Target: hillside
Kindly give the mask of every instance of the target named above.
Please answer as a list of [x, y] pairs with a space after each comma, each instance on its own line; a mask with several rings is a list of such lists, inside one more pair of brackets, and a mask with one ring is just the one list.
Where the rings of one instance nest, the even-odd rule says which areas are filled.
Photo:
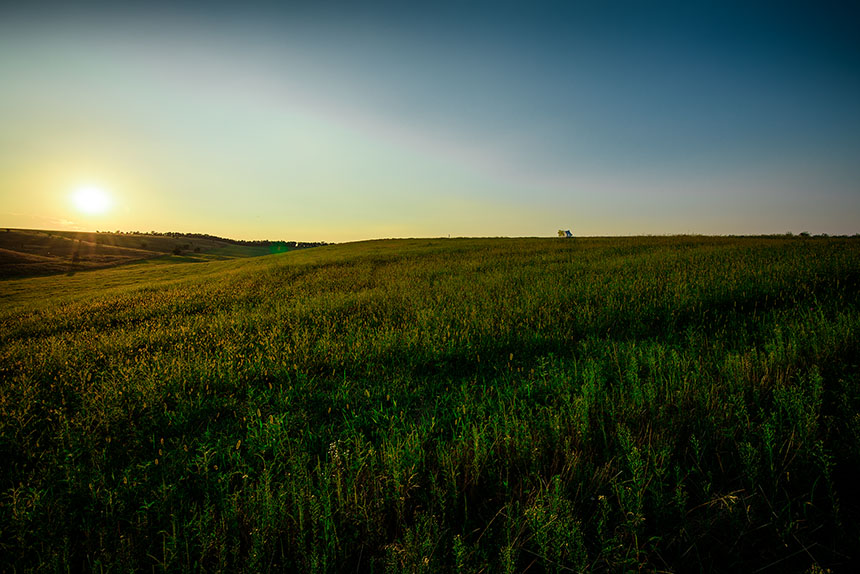
[[0, 229], [0, 279], [74, 272], [108, 267], [156, 258], [166, 258], [176, 261], [190, 262], [264, 255], [297, 247], [295, 242], [241, 242], [198, 234], [144, 234], [6, 229]]
[[785, 571], [790, 572], [852, 571], [858, 564], [860, 443], [860, 241], [855, 239], [656, 237], [651, 238], [392, 240], [329, 246], [249, 259], [123, 266], [69, 275], [0, 281], [0, 527], [0, 570], [159, 570], [349, 572]]

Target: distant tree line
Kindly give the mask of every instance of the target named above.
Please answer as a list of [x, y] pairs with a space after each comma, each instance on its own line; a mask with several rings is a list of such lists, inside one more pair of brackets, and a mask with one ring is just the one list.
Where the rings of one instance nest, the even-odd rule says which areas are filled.
[[111, 233], [119, 235], [134, 235], [158, 237], [166, 237], [182, 239], [186, 238], [210, 240], [217, 241], [240, 246], [260, 246], [269, 247], [271, 246], [284, 247], [291, 249], [298, 249], [323, 246], [328, 244], [324, 242], [282, 241], [258, 240], [239, 240], [221, 237], [208, 234], [198, 233], [162, 232], [153, 231], [147, 232], [133, 231], [125, 232], [118, 230], [114, 232], [104, 232], [98, 231], [95, 233]]

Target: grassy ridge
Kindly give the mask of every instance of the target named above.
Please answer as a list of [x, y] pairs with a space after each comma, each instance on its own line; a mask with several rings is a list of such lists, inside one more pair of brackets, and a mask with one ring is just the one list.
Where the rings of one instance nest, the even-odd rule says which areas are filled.
[[0, 562], [0, 569], [73, 568], [204, 570], [547, 572], [637, 569], [692, 570], [841, 568], [856, 560], [858, 501], [853, 482], [860, 470], [859, 300], [860, 244], [856, 240], [781, 238], [638, 238], [578, 240], [422, 240], [366, 242], [248, 260], [128, 268], [0, 284]]
[[[251, 257], [286, 251], [296, 247], [296, 242], [243, 242], [198, 234], [186, 235], [175, 233], [158, 235], [146, 234], [106, 233], [12, 229], [0, 229], [0, 280], [13, 278], [64, 273], [74, 274], [78, 272], [121, 265], [146, 263], [169, 264], [180, 262], [200, 262], [236, 258]], [[299, 244], [299, 248], [313, 244]]]

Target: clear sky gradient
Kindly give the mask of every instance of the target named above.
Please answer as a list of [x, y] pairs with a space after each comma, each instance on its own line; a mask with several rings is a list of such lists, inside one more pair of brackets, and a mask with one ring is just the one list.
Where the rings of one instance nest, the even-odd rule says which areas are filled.
[[[237, 238], [343, 241], [382, 237], [483, 236], [547, 236], [562, 228], [581, 235], [819, 233], [860, 233], [860, 14], [857, 2], [535, 2], [365, 3], [304, 2], [261, 4], [226, 2], [125, 4], [20, 2], [0, 4], [0, 227], [202, 232]], [[112, 198], [106, 213], [89, 214], [77, 209], [71, 195], [82, 185], [101, 186]]]

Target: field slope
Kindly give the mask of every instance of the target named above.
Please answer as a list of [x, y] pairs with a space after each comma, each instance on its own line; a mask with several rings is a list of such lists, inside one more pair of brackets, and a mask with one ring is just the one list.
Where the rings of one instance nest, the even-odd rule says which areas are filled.
[[163, 262], [198, 262], [220, 259], [257, 256], [287, 250], [285, 242], [242, 242], [210, 236], [171, 234], [154, 235], [150, 234], [34, 230], [8, 228], [0, 230], [0, 279], [76, 272], [109, 267], [158, 258]]
[[667, 238], [427, 240], [373, 241], [239, 260], [133, 266], [0, 283], [0, 571], [56, 570], [445, 572], [696, 571], [798, 572], [848, 571], [857, 566], [860, 506], [855, 480], [860, 476], [860, 242], [850, 238]]

